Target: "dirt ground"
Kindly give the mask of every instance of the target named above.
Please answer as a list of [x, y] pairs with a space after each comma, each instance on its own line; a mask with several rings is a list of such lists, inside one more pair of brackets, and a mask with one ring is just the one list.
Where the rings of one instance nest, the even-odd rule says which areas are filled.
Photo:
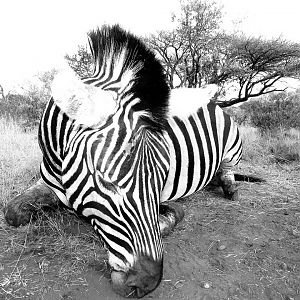
[[[234, 202], [224, 199], [220, 188], [209, 188], [190, 197], [177, 201], [185, 208], [185, 218], [170, 236], [164, 239], [165, 252], [164, 263], [164, 276], [161, 285], [151, 294], [143, 299], [199, 299], [203, 300], [216, 299], [281, 299], [288, 300], [300, 298], [300, 166], [280, 167], [256, 166], [254, 170], [243, 164], [238, 172], [246, 174], [254, 173], [267, 180], [267, 183], [240, 183], [240, 201]], [[0, 216], [0, 299], [42, 299], [46, 300], [69, 299], [77, 300], [120, 299], [112, 290], [109, 283], [105, 251], [90, 232], [91, 228], [69, 214], [62, 213], [63, 228], [56, 231], [52, 228], [59, 223], [50, 215], [44, 214], [49, 223], [39, 220], [39, 226], [32, 224], [16, 229], [10, 227], [3, 222], [3, 215]], [[60, 238], [65, 240], [61, 245], [57, 242]], [[20, 238], [13, 238], [18, 233]]]

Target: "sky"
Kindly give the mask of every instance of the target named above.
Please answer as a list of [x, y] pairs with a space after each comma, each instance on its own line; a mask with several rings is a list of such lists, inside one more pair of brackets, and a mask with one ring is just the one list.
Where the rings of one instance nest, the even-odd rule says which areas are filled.
[[[89, 30], [106, 23], [111, 24], [118, 23], [127, 29], [138, 35], [153, 33], [159, 30], [172, 28], [171, 13], [179, 10], [179, 0], [87, 0], [83, 1], [73, 0], [1, 0], [0, 35], [0, 84], [9, 89], [30, 78], [39, 71], [45, 71], [59, 66], [65, 54], [75, 52], [78, 45], [86, 42], [86, 34]], [[224, 26], [228, 31], [233, 30], [237, 26], [248, 35], [262, 36], [268, 38], [281, 36], [286, 39], [300, 43], [300, 20], [299, 16], [300, 0], [292, 0], [278, 1], [272, 0], [214, 0], [222, 5], [225, 19]], [[242, 21], [237, 23], [231, 21]]]

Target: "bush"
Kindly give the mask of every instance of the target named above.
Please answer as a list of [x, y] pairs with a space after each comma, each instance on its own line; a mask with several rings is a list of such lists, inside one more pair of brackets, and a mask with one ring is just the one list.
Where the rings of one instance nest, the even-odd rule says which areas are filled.
[[244, 109], [242, 109], [242, 106], [238, 106], [240, 107], [232, 107], [224, 108], [223, 110], [231, 116], [235, 122], [239, 125], [245, 125], [249, 124], [249, 116], [246, 114]]
[[22, 125], [23, 129], [30, 129], [34, 127], [38, 124], [41, 117], [44, 109], [47, 103], [51, 96], [51, 90], [50, 86], [57, 71], [55, 68], [51, 70], [37, 74], [32, 82], [28, 82], [22, 89], [23, 90], [22, 94], [18, 93], [13, 93], [6, 96], [2, 95], [2, 98], [0, 98], [0, 117], [17, 121], [18, 124]]
[[244, 104], [242, 108], [247, 116], [249, 116], [250, 124], [258, 128], [261, 132], [274, 131], [281, 129], [300, 128], [300, 97], [299, 93], [286, 93], [282, 92], [284, 93], [273, 94], [267, 97]]
[[16, 94], [12, 94], [5, 99], [0, 99], [0, 117], [5, 118], [12, 119], [23, 125], [24, 129], [31, 128], [37, 125], [40, 119], [46, 104], [46, 103], [37, 97], [30, 97], [22, 95]]

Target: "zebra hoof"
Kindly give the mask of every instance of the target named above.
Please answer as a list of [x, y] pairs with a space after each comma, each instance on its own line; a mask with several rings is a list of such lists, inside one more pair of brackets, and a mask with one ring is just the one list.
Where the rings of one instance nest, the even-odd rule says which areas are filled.
[[25, 224], [29, 223], [32, 216], [34, 210], [28, 202], [26, 198], [24, 199], [23, 195], [19, 195], [7, 204], [4, 210], [5, 219], [8, 224], [15, 227], [18, 227], [22, 225], [27, 225]]
[[45, 184], [41, 179], [34, 184], [29, 188], [9, 202], [4, 210], [5, 218], [8, 224], [17, 227], [29, 223], [32, 217], [36, 217], [36, 214], [39, 210], [47, 208], [57, 208], [58, 204], [57, 198]]

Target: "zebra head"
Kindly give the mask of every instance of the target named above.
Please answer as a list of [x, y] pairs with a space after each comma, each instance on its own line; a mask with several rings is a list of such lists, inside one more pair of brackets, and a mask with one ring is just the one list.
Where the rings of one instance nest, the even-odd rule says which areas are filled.
[[[113, 286], [117, 292], [124, 296], [131, 295], [141, 297], [155, 289], [161, 281], [163, 265], [163, 249], [159, 223], [159, 208], [160, 196], [166, 177], [169, 166], [169, 156], [163, 130], [168, 102], [169, 90], [164, 77], [162, 66], [140, 40], [116, 26], [110, 27], [106, 26], [89, 34], [91, 49], [95, 64], [93, 76], [80, 81], [73, 75], [58, 77], [53, 86], [53, 98], [56, 103], [78, 126], [66, 151], [63, 163], [63, 172], [62, 181], [72, 207], [75, 211], [89, 219], [95, 230], [99, 233], [106, 245], [109, 255], [109, 263], [112, 269], [111, 277]], [[78, 180], [71, 178], [85, 177], [84, 191], [78, 191]], [[74, 170], [74, 163], [80, 153], [80, 172]], [[73, 191], [77, 191], [75, 198]]]

